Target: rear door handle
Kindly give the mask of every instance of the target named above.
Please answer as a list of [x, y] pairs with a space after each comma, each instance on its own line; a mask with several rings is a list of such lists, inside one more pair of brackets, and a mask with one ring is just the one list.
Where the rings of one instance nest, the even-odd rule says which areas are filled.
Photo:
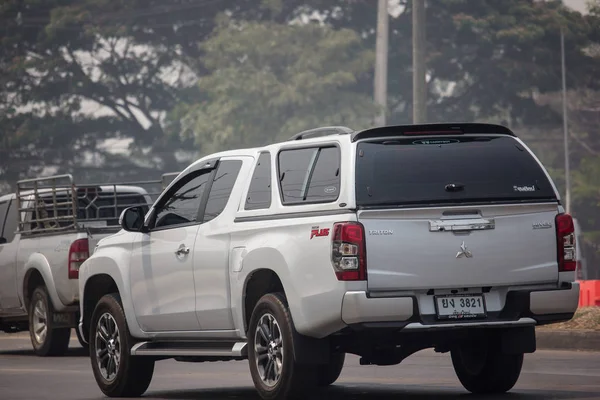
[[186, 255], [189, 254], [190, 250], [189, 248], [182, 244], [179, 248], [179, 249], [175, 251], [176, 256]]
[[429, 221], [431, 232], [458, 231], [488, 230], [495, 229], [495, 222], [494, 218], [472, 218], [468, 219], [444, 220], [433, 220]]

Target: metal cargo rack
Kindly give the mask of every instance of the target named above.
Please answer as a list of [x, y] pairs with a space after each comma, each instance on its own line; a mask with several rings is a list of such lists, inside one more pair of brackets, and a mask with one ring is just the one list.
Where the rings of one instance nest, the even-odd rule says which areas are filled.
[[[118, 228], [118, 220], [122, 211], [127, 207], [143, 205], [150, 206], [175, 177], [179, 173], [168, 173], [162, 175], [160, 180], [75, 185], [72, 175], [68, 174], [22, 180], [17, 182], [17, 192], [16, 196], [19, 213], [18, 229], [20, 233], [25, 235], [63, 232], [82, 229], [93, 229]], [[145, 189], [146, 193], [139, 193], [139, 188]]]

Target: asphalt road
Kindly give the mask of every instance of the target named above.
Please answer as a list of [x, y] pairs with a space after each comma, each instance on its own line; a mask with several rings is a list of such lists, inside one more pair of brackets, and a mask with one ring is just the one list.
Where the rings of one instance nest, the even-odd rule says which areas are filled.
[[[466, 398], [474, 400], [481, 397], [469, 395], [460, 385], [454, 373], [449, 356], [437, 354], [432, 351], [423, 351], [408, 358], [401, 365], [388, 367], [360, 366], [357, 357], [348, 357], [342, 376], [334, 386], [311, 395], [309, 399], [345, 400], [388, 399], [392, 398], [418, 400], [437, 398], [445, 400]], [[27, 334], [7, 335], [0, 333], [0, 400], [25, 399], [29, 400], [46, 399], [102, 399], [103, 395], [97, 387], [92, 374], [89, 359], [73, 336], [69, 356], [58, 358], [40, 358], [33, 355]], [[495, 397], [506, 399], [600, 399], [600, 353], [552, 351], [540, 351], [526, 357], [525, 367], [519, 381], [509, 396]], [[251, 382], [246, 361], [194, 364], [165, 360], [157, 363], [153, 380], [145, 397], [155, 399], [209, 399], [214, 400], [237, 399], [258, 399]]]

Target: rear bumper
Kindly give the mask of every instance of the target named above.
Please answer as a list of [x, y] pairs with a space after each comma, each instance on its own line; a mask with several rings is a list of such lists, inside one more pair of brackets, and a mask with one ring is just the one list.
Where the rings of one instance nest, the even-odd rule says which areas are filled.
[[345, 293], [342, 305], [342, 319], [344, 323], [352, 327], [361, 329], [370, 328], [392, 328], [410, 330], [452, 329], [470, 327], [489, 327], [543, 325], [568, 320], [572, 318], [578, 306], [579, 292], [579, 283], [573, 282], [560, 289], [546, 290], [517, 290], [508, 292], [502, 309], [489, 312], [486, 319], [465, 321], [466, 322], [446, 321], [440, 323], [433, 314], [421, 314], [416, 296], [374, 298], [365, 291], [353, 291]]
[[411, 318], [414, 314], [414, 301], [412, 297], [374, 298], [369, 298], [366, 292], [362, 291], [354, 291], [345, 293], [342, 305], [342, 319], [346, 324], [350, 325], [358, 323], [379, 322], [405, 321]]
[[580, 292], [580, 286], [579, 282], [572, 282], [569, 289], [556, 290], [536, 291], [530, 292], [530, 310], [532, 314], [537, 315], [568, 314], [575, 312], [578, 307]]

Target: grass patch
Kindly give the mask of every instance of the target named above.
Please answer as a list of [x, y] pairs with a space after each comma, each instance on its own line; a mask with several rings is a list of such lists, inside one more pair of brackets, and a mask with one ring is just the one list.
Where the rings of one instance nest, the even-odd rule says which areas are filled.
[[600, 331], [600, 307], [584, 307], [578, 309], [573, 318], [569, 321], [560, 323], [545, 325], [537, 329], [558, 330], [589, 330]]

